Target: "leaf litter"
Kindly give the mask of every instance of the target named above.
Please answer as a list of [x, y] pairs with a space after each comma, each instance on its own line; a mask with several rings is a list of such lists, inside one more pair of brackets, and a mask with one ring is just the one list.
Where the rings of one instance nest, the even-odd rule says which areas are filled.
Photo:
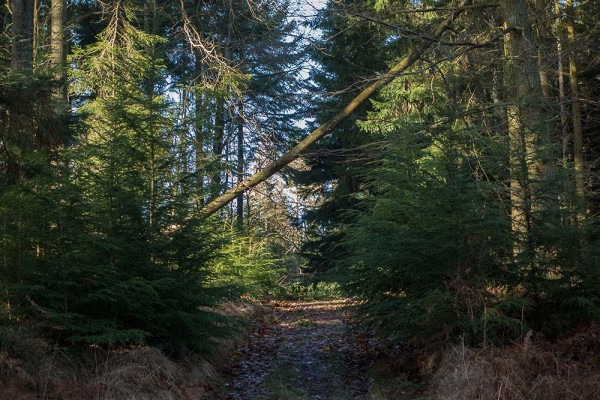
[[278, 301], [268, 304], [269, 312], [265, 312], [250, 330], [247, 340], [236, 349], [223, 371], [230, 378], [212, 398], [220, 400], [271, 400], [282, 399], [320, 400], [367, 399], [370, 385], [366, 373], [372, 352], [371, 343], [350, 330], [351, 307], [348, 300], [328, 300], [324, 301]]

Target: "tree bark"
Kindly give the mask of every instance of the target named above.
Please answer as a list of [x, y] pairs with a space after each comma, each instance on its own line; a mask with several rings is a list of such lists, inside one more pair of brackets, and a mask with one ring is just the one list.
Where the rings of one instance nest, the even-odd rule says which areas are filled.
[[571, 112], [573, 131], [573, 152], [575, 175], [575, 196], [578, 222], [582, 222], [585, 211], [584, 167], [583, 143], [581, 115], [581, 103], [579, 99], [579, 91], [578, 87], [579, 83], [577, 62], [575, 48], [576, 35], [575, 34], [575, 10], [573, 0], [567, 0], [566, 5], [566, 21], [567, 35], [569, 43], [569, 83], [571, 98]]
[[[205, 194], [204, 183], [205, 171], [204, 164], [206, 160], [206, 156], [204, 151], [205, 133], [204, 124], [206, 124], [204, 95], [201, 89], [197, 88], [195, 90], [194, 116], [195, 152], [195, 176], [198, 204], [200, 207], [204, 206], [204, 198]], [[200, 55], [196, 53], [195, 70], [197, 76], [202, 77], [204, 73], [204, 67]]]
[[51, 47], [50, 58], [50, 66], [59, 85], [55, 93], [55, 97], [59, 100], [65, 102], [67, 101], [66, 66], [66, 57], [64, 31], [65, 7], [65, 0], [51, 0], [51, 22], [50, 43]]
[[558, 76], [559, 103], [562, 146], [562, 164], [565, 169], [567, 167], [569, 159], [569, 144], [570, 140], [567, 127], [568, 121], [568, 117], [566, 103], [565, 84], [564, 79], [565, 75], [563, 57], [563, 48], [562, 25], [560, 16], [561, 14], [561, 9], [560, 0], [555, 0], [554, 8], [556, 17], [555, 28], [557, 41], [556, 41]]
[[13, 38], [11, 54], [11, 67], [14, 72], [32, 72], [33, 48], [33, 32], [34, 0], [12, 0], [12, 12]]
[[[35, 0], [11, 0], [12, 22], [11, 73], [25, 75], [28, 80], [33, 71], [34, 12]], [[34, 142], [33, 138], [35, 122], [31, 116], [24, 112], [21, 104], [10, 103], [8, 107], [8, 116], [6, 132], [6, 139], [14, 144], [14, 150], [6, 149], [6, 168], [10, 182], [16, 182], [22, 178], [22, 168], [23, 154], [29, 152]]]
[[[213, 139], [213, 144], [214, 170], [211, 176], [211, 184], [210, 193], [211, 199], [216, 198], [221, 191], [221, 176], [223, 171], [224, 165], [221, 160], [225, 146], [225, 101], [222, 96], [218, 96], [216, 100], [215, 123], [215, 127]], [[226, 62], [231, 62], [231, 48], [234, 32], [234, 25], [235, 19], [232, 1], [228, 1], [228, 13], [227, 32], [223, 49], [223, 55]]]
[[212, 151], [213, 163], [212, 167], [213, 171], [210, 175], [210, 195], [211, 199], [217, 198], [221, 190], [221, 179], [223, 164], [222, 160], [225, 136], [225, 102], [223, 98], [219, 97], [216, 101], [215, 118], [215, 123], [212, 141]]
[[178, 194], [186, 192], [187, 186], [185, 183], [189, 174], [189, 161], [188, 126], [188, 103], [189, 93], [187, 88], [184, 88], [181, 92], [181, 126], [184, 128], [180, 130], [179, 139], [179, 151], [181, 155], [180, 159], [177, 163], [177, 182], [179, 182], [177, 186], [177, 192]]
[[[238, 101], [237, 130], [237, 182], [238, 184], [242, 182], [244, 177], [244, 169], [245, 165], [244, 156], [244, 107], [243, 100]], [[238, 194], [236, 204], [237, 224], [240, 231], [243, 227], [244, 221], [244, 192]]]
[[[370, 98], [379, 89], [388, 84], [401, 73], [418, 61], [422, 54], [429, 49], [434, 42], [430, 40], [425, 40], [385, 74], [380, 77], [362, 91], [348, 104], [344, 108], [328, 121], [313, 131], [297, 145], [289, 151], [260, 171], [243, 181], [206, 205], [199, 213], [199, 218], [207, 218], [216, 212], [234, 199], [241, 193], [263, 182], [299, 157], [312, 145], [328, 134]], [[464, 11], [464, 7], [471, 4], [473, 0], [463, 0], [458, 8], [435, 29], [428, 37], [433, 38], [438, 38], [449, 29], [456, 18]]]
[[505, 57], [504, 77], [506, 94], [509, 143], [511, 218], [513, 231], [516, 235], [515, 255], [524, 252], [530, 253], [533, 249], [530, 235], [533, 225], [533, 210], [544, 207], [539, 191], [539, 182], [548, 174], [551, 167], [550, 134], [547, 117], [543, 105], [544, 99], [531, 26], [528, 16], [528, 10], [526, 0], [503, 0], [501, 4], [503, 12], [505, 30], [510, 30], [505, 39], [504, 51]]
[[548, 63], [543, 55], [548, 54], [550, 47], [549, 41], [550, 35], [550, 31], [548, 23], [547, 8], [547, 0], [536, 0], [535, 5], [537, 17], [536, 23], [537, 27], [536, 31], [538, 39], [538, 66], [542, 91], [545, 99], [551, 98], [551, 87], [547, 64]]

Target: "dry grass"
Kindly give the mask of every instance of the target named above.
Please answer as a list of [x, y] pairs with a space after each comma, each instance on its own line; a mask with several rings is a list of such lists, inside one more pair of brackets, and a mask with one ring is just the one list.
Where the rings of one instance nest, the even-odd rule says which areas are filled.
[[54, 385], [58, 382], [68, 380], [74, 365], [65, 354], [33, 334], [33, 330], [26, 326], [16, 326], [12, 328], [7, 328], [2, 331], [0, 355], [0, 392], [4, 396], [0, 399], [20, 399], [46, 398]]
[[130, 350], [109, 360], [103, 373], [99, 374], [95, 381], [101, 398], [109, 400], [126, 399], [134, 400], [155, 397], [167, 400], [182, 398], [180, 387], [184, 385], [187, 372], [180, 366], [166, 357], [163, 353], [156, 349], [145, 347], [138, 347]]
[[[76, 362], [41, 339], [32, 336], [31, 331], [16, 327], [4, 330], [0, 352], [0, 400], [62, 399], [67, 400], [96, 399], [100, 400], [176, 399], [181, 400], [210, 398], [210, 388], [218, 384], [217, 365], [232, 353], [239, 338], [216, 339], [216, 352], [208, 357], [191, 353], [176, 362], [157, 349], [144, 346], [106, 350], [92, 345]], [[217, 312], [240, 319], [251, 320], [259, 311], [260, 306], [247, 301], [224, 304]]]
[[567, 400], [591, 400], [600, 399], [600, 326], [592, 326], [555, 343], [550, 343], [543, 339], [531, 340], [531, 335], [527, 336], [523, 344], [502, 348], [493, 348], [473, 349], [457, 346], [446, 352], [439, 369], [435, 373], [431, 382], [428, 398], [450, 400]]

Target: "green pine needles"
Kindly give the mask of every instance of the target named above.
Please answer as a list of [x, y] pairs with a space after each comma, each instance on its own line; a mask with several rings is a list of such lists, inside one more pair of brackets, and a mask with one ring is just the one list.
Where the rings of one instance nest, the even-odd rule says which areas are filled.
[[[453, 109], [425, 109], [399, 121], [389, 117], [403, 100], [402, 84], [387, 90], [382, 101], [375, 103], [376, 111], [360, 125], [376, 145], [371, 147], [369, 161], [360, 175], [365, 184], [355, 196], [360, 203], [346, 213], [350, 221], [341, 228], [342, 237], [335, 251], [344, 255], [336, 266], [345, 291], [358, 300], [365, 321], [395, 337], [431, 344], [442, 344], [460, 337], [471, 343], [501, 343], [520, 337], [531, 328], [553, 336], [584, 321], [594, 320], [599, 316], [598, 253], [588, 232], [595, 225], [590, 221], [585, 229], [575, 225], [566, 198], [564, 206], [548, 209], [535, 208], [532, 218], [538, 228], [530, 230], [529, 239], [534, 246], [532, 252], [515, 251], [520, 237], [512, 231], [508, 210], [505, 167], [508, 149], [498, 136], [481, 136], [478, 130], [453, 117]], [[551, 182], [540, 182], [538, 196], [552, 197], [558, 187], [564, 187], [564, 178], [558, 172]], [[429, 122], [432, 112], [444, 123]]]

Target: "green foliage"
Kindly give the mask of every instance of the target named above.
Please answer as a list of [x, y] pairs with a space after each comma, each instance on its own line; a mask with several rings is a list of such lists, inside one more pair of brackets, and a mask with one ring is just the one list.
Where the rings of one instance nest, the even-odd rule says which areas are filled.
[[27, 168], [37, 170], [17, 183], [8, 183], [0, 198], [1, 243], [3, 303], [10, 322], [33, 320], [39, 333], [61, 345], [84, 346], [91, 343], [100, 345], [145, 344], [157, 346], [172, 354], [189, 349], [206, 352], [211, 346], [210, 337], [225, 334], [234, 327], [233, 322], [210, 309], [226, 294], [209, 284], [209, 265], [223, 243], [217, 227], [189, 219], [186, 195], [174, 190], [174, 127], [178, 123], [166, 93], [169, 88], [163, 58], [164, 39], [140, 29], [137, 17], [140, 12], [127, 1], [114, 6], [108, 26], [93, 44], [77, 51], [72, 59], [74, 87], [80, 120], [73, 127], [75, 143], [51, 160], [44, 152], [26, 151]]
[[321, 281], [313, 283], [308, 283], [300, 281], [295, 281], [285, 285], [286, 296], [296, 299], [311, 300], [327, 300], [339, 298], [341, 297], [342, 293], [339, 286], [336, 282], [329, 282]]
[[[345, 226], [341, 245], [344, 255], [337, 268], [344, 290], [360, 300], [364, 320], [396, 337], [432, 343], [442, 343], [460, 336], [471, 342], [503, 342], [517, 337], [531, 328], [552, 336], [586, 321], [597, 319], [600, 308], [596, 246], [588, 241], [580, 228], [557, 223], [562, 219], [575, 218], [564, 209], [560, 217], [546, 210], [536, 210], [532, 218], [544, 228], [531, 231], [531, 239], [536, 247], [535, 254], [512, 256], [515, 240], [506, 211], [502, 182], [489, 180], [490, 173], [496, 174], [491, 151], [501, 149], [495, 139], [475, 136], [476, 131], [462, 128], [458, 122], [452, 130], [443, 130], [415, 119], [380, 123], [380, 113], [389, 113], [396, 103], [379, 102], [375, 105], [377, 112], [360, 125], [377, 138], [385, 138], [375, 161], [362, 175], [367, 183], [366, 189], [357, 195], [360, 200], [358, 210], [348, 212], [353, 221]], [[542, 183], [549, 186], [547, 194], [564, 184], [558, 175], [555, 181]], [[396, 98], [393, 85], [386, 95]], [[494, 154], [501, 159], [505, 151]]]
[[[215, 194], [239, 172], [230, 145], [240, 131], [239, 149], [246, 165], [260, 165], [286, 146], [286, 140], [300, 134], [292, 113], [299, 108], [301, 87], [291, 72], [304, 62], [287, 4], [274, 1], [193, 4], [126, 0], [101, 4], [75, 2], [74, 50], [68, 63], [72, 106], [77, 121], [67, 121], [55, 96], [57, 81], [38, 72], [45, 61], [37, 59], [34, 73], [11, 72], [9, 12], [0, 12], [6, 34], [0, 36], [0, 290], [2, 324], [27, 322], [60, 345], [154, 344], [170, 352], [208, 349], [210, 338], [232, 329], [235, 323], [211, 310], [221, 299], [248, 293], [256, 297], [280, 295], [317, 299], [349, 294], [359, 300], [364, 320], [396, 337], [437, 343], [461, 336], [472, 342], [505, 342], [532, 328], [553, 336], [580, 323], [600, 318], [600, 271], [598, 201], [590, 195], [585, 221], [576, 212], [569, 161], [543, 181], [530, 181], [535, 202], [524, 236], [511, 227], [511, 170], [507, 137], [501, 47], [488, 41], [500, 20], [495, 7], [466, 11], [460, 19], [466, 22], [448, 31], [409, 73], [399, 77], [322, 142], [295, 174], [298, 182], [309, 183], [306, 196], [321, 204], [290, 230], [287, 209], [254, 212], [249, 221], [281, 235], [250, 229], [244, 233], [193, 218], [206, 199], [206, 186]], [[422, 37], [415, 32], [428, 30], [445, 12], [398, 13], [398, 7], [447, 7], [446, 1], [396, 2], [384, 0], [330, 2], [315, 25], [324, 33], [312, 56], [318, 66], [311, 78], [318, 91], [337, 95], [318, 98], [317, 124], [329, 118], [354, 95], [357, 87], [403, 57]], [[592, 44], [587, 52], [576, 52], [586, 66], [581, 70], [581, 98], [597, 98], [598, 61]], [[583, 38], [597, 32], [597, 3], [577, 4], [577, 35]], [[595, 154], [596, 101], [583, 101], [586, 153]], [[281, 284], [286, 277], [299, 273], [301, 264], [284, 250], [295, 245], [305, 233], [306, 274]], [[597, 187], [596, 167], [588, 158], [590, 194]], [[340, 283], [318, 281], [333, 268]], [[35, 39], [44, 46], [46, 32], [42, 23]], [[38, 59], [47, 52], [35, 48]]]
[[[581, 323], [598, 319], [600, 285], [597, 275], [596, 224], [594, 217], [578, 224], [571, 184], [572, 170], [549, 167], [542, 179], [528, 181], [532, 195], [541, 205], [532, 209], [526, 235], [519, 235], [511, 224], [511, 170], [503, 99], [501, 46], [490, 46], [480, 52], [474, 49], [466, 54], [440, 44], [408, 73], [395, 79], [363, 110], [331, 136], [323, 148], [332, 151], [312, 164], [312, 183], [317, 181], [323, 186], [321, 207], [307, 215], [310, 222], [309, 243], [303, 247], [313, 270], [334, 269], [344, 291], [358, 300], [364, 321], [398, 338], [436, 344], [462, 337], [472, 343], [507, 342], [531, 328], [552, 336]], [[326, 72], [316, 82], [330, 90], [350, 87], [365, 70], [379, 70], [378, 62], [391, 63], [402, 57], [417, 40], [410, 31], [425, 30], [441, 13], [394, 13], [399, 5], [384, 1], [349, 1], [330, 5], [351, 13], [334, 13], [320, 22], [328, 40], [328, 56], [322, 65]], [[496, 24], [498, 15], [491, 9], [460, 15], [465, 24], [445, 34], [445, 40], [490, 37], [485, 24]], [[551, 147], [536, 143], [539, 157], [555, 150]], [[442, 3], [424, 2], [418, 6], [435, 7]], [[523, 242], [531, 246], [525, 252]], [[373, 18], [360, 18], [361, 13]]]
[[203, 267], [216, 253], [219, 243], [211, 238], [214, 227], [190, 224], [169, 234], [148, 240], [150, 230], [147, 225], [130, 223], [108, 233], [96, 230], [102, 227], [86, 210], [92, 205], [81, 203], [76, 194], [84, 188], [63, 188], [44, 193], [35, 192], [16, 189], [3, 193], [1, 218], [4, 222], [3, 259], [8, 260], [3, 269], [4, 294], [8, 294], [9, 318], [14, 321], [35, 316], [37, 328], [47, 336], [65, 344], [83, 345], [89, 343], [105, 345], [140, 343], [152, 344], [172, 352], [188, 348], [200, 351], [207, 350], [209, 336], [223, 334], [225, 318], [217, 314], [200, 310], [200, 306], [212, 305], [222, 296], [217, 289], [206, 288], [207, 271]]
[[444, 340], [458, 334], [483, 332], [483, 315], [485, 308], [500, 300], [490, 297], [489, 288], [496, 286], [501, 287], [499, 256], [509, 244], [508, 222], [499, 210], [498, 201], [487, 183], [474, 180], [462, 152], [469, 147], [469, 136], [453, 132], [433, 131], [426, 142], [421, 141], [422, 126], [415, 125], [387, 134], [394, 138], [383, 148], [382, 159], [365, 174], [368, 181], [368, 191], [360, 197], [363, 211], [352, 212], [354, 221], [346, 227], [342, 246], [346, 253], [339, 270], [344, 287], [350, 294], [368, 302], [362, 308], [370, 322], [390, 332], [406, 338], [417, 337], [427, 341]]
[[285, 271], [282, 262], [282, 257], [275, 244], [270, 239], [252, 232], [241, 234], [235, 231], [232, 226], [228, 232], [228, 244], [224, 247], [220, 257], [216, 259], [211, 268], [213, 278], [211, 283], [216, 287], [227, 287], [232, 295], [248, 294], [252, 296], [261, 297], [278, 296], [282, 290], [280, 281]]
[[[259, 146], [250, 129], [262, 125], [241, 120], [252, 115], [286, 137], [299, 132], [288, 112], [296, 108], [296, 78], [286, 72], [300, 60], [296, 41], [287, 40], [296, 24], [288, 18], [288, 4], [276, 2], [212, 4], [145, 3], [127, 0], [97, 4], [78, 2], [68, 9], [75, 14], [68, 67], [72, 121], [64, 121], [54, 98], [57, 84], [51, 77], [11, 73], [10, 47], [11, 33], [7, 23], [0, 41], [0, 292], [2, 324], [32, 324], [37, 333], [58, 346], [117, 345], [144, 344], [158, 346], [173, 355], [186, 350], [205, 351], [212, 346], [211, 338], [236, 330], [236, 322], [213, 311], [219, 302], [245, 292], [258, 296], [278, 294], [280, 246], [262, 234], [234, 232], [195, 217], [205, 200], [205, 181], [231, 173], [229, 163], [219, 159], [230, 141], [228, 130], [240, 121], [247, 137], [239, 145], [249, 144], [246, 165], [253, 161], [250, 151]], [[217, 109], [221, 112], [222, 138], [216, 137]], [[42, 65], [47, 52], [35, 48]]]

